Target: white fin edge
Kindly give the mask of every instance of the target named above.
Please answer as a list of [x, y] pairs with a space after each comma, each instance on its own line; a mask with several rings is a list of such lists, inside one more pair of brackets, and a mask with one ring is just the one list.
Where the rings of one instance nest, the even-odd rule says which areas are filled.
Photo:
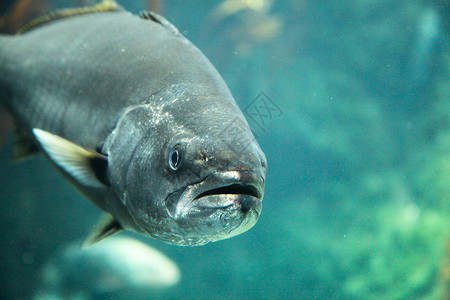
[[52, 161], [77, 181], [83, 185], [91, 187], [105, 187], [105, 185], [98, 180], [91, 166], [90, 161], [92, 159], [101, 157], [101, 155], [95, 152], [86, 149], [63, 138], [43, 130], [36, 128], [32, 130], [36, 138]]

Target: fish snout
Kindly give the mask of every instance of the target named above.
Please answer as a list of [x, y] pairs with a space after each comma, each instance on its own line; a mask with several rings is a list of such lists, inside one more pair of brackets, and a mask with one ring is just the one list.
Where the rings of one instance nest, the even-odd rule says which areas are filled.
[[232, 206], [236, 209], [238, 208], [243, 214], [253, 209], [259, 214], [264, 191], [264, 178], [252, 172], [232, 171], [226, 172], [216, 172], [208, 176], [202, 182], [187, 186], [184, 192], [180, 195], [179, 200], [173, 213], [173, 217], [177, 219], [184, 215], [195, 208], [196, 211], [204, 209], [214, 209], [227, 208]]
[[183, 232], [187, 233], [192, 237], [197, 236], [201, 236], [202, 240], [216, 241], [234, 236], [243, 232], [251, 228], [257, 221], [261, 212], [264, 189], [264, 179], [260, 176], [254, 173], [235, 171], [228, 171], [226, 172], [216, 172], [206, 177], [203, 181], [187, 186], [183, 192], [173, 193], [166, 201], [167, 210], [175, 222]]

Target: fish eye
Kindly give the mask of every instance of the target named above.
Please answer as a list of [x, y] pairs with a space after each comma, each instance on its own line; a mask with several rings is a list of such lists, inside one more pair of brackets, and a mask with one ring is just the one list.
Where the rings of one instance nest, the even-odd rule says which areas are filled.
[[169, 154], [168, 161], [170, 168], [175, 171], [178, 169], [181, 164], [182, 160], [182, 155], [181, 146], [179, 145], [177, 145], [173, 147]]

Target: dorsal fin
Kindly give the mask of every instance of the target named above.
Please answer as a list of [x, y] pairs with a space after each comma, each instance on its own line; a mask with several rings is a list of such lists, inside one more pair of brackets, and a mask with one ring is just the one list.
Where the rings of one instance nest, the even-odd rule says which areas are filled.
[[166, 19], [160, 15], [156, 13], [151, 11], [144, 10], [140, 12], [140, 17], [143, 19], [150, 20], [160, 24], [164, 27], [169, 30], [176, 35], [180, 34], [177, 28], [171, 23]]
[[65, 18], [75, 16], [94, 13], [104, 12], [119, 11], [123, 9], [113, 0], [103, 0], [103, 1], [93, 6], [70, 8], [52, 11], [31, 21], [18, 30], [16, 34], [22, 34], [29, 31], [48, 23], [56, 20]]

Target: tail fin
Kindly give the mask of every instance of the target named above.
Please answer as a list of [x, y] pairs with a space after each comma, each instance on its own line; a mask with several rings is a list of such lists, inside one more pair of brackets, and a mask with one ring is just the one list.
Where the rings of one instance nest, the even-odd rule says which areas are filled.
[[0, 12], [0, 14], [4, 13], [0, 18], [0, 33], [9, 34], [13, 34], [17, 32], [22, 26], [30, 21], [36, 17], [45, 13], [51, 10], [48, 0], [15, 0], [7, 12]]

